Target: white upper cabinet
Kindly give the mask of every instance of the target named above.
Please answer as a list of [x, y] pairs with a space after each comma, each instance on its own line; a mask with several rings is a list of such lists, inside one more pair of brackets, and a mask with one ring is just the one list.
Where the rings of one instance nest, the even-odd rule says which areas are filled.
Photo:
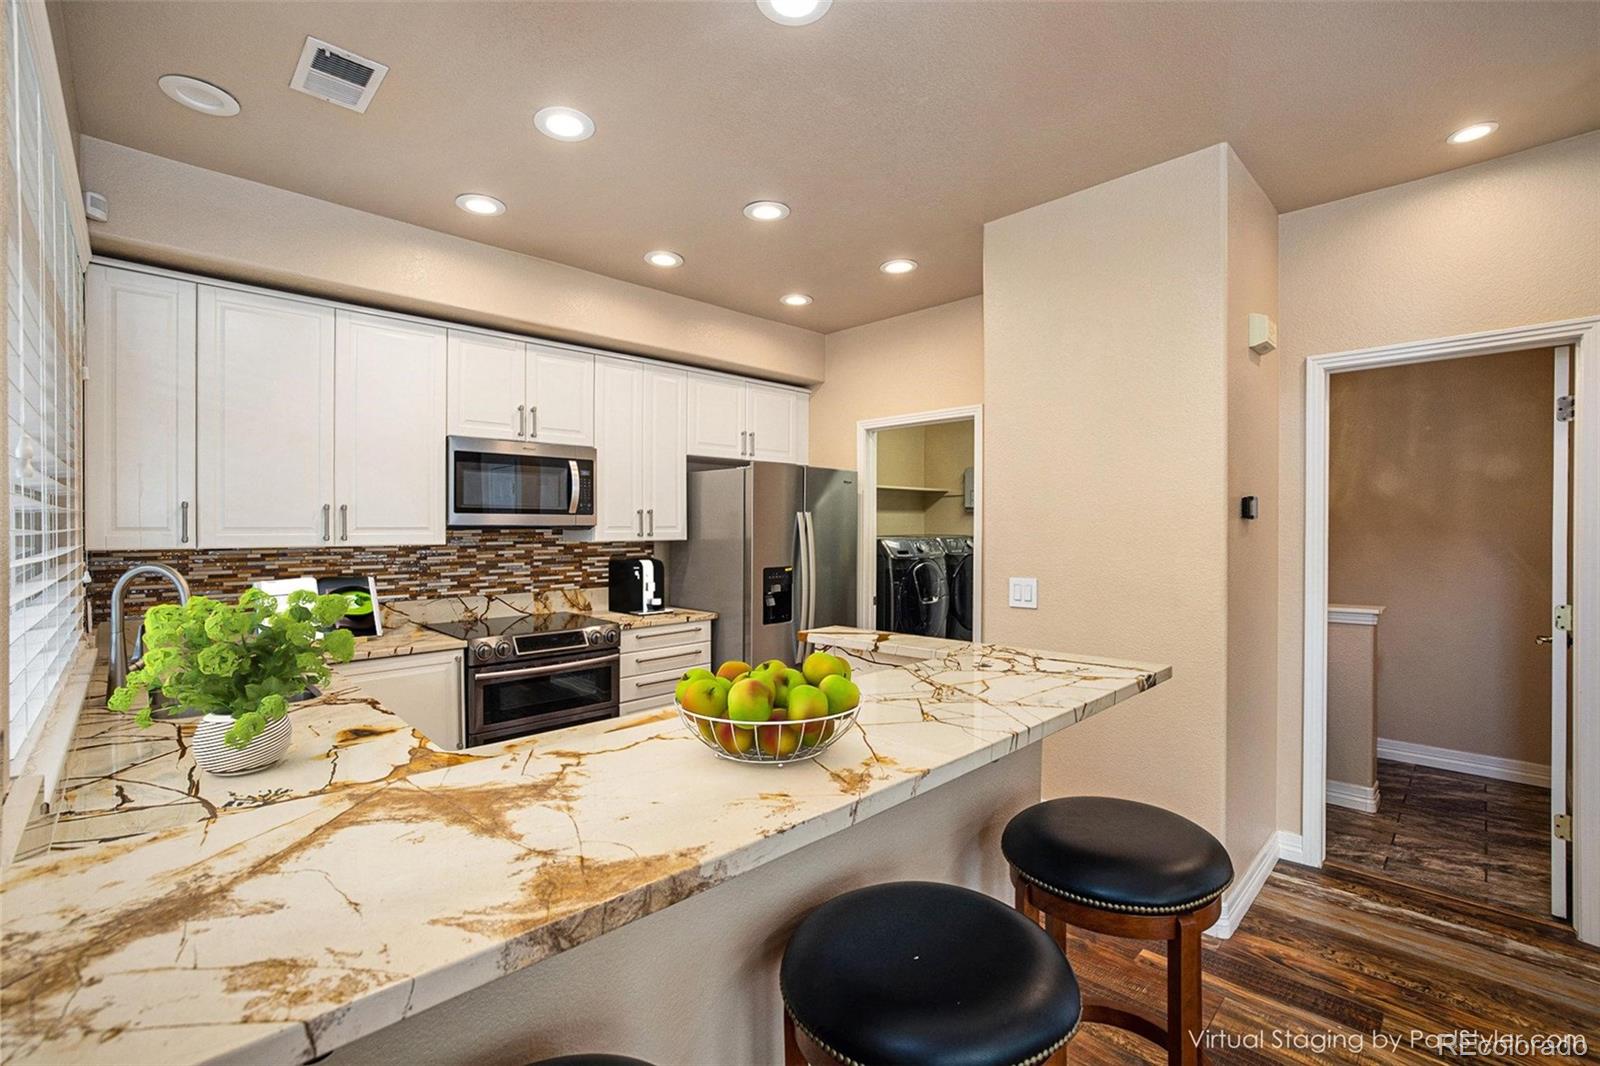
[[720, 376], [692, 373], [688, 375], [687, 453], [710, 458], [747, 459], [805, 464], [808, 456], [809, 396], [802, 391]]
[[749, 458], [746, 413], [745, 383], [736, 379], [689, 373], [688, 378], [687, 448], [690, 454], [703, 457], [735, 459]]
[[641, 372], [634, 364], [598, 358], [596, 362], [596, 523], [593, 536], [598, 540], [637, 540], [643, 538], [644, 521], [642, 453], [643, 429], [640, 415], [643, 402], [644, 380]]
[[446, 329], [428, 324], [338, 310], [336, 339], [336, 435], [334, 541], [336, 545], [439, 544], [445, 543], [445, 449], [447, 353]]
[[806, 464], [808, 457], [808, 435], [809, 397], [797, 391], [751, 383], [746, 386], [746, 428], [749, 433], [749, 455], [755, 460]]
[[95, 266], [90, 267], [86, 282], [87, 341], [85, 397], [85, 539], [88, 550], [189, 548], [195, 545], [195, 322], [196, 286], [193, 282]]
[[592, 354], [453, 329], [449, 333], [448, 432], [455, 435], [588, 446], [595, 443], [595, 363]]
[[448, 434], [499, 439], [520, 439], [526, 432], [527, 359], [524, 342], [451, 329], [448, 333]]
[[332, 307], [288, 298], [202, 285], [198, 292], [197, 337], [197, 524], [200, 547], [310, 547], [331, 542], [334, 487], [334, 373], [335, 315]]
[[527, 438], [546, 443], [588, 446], [595, 444], [595, 358], [588, 353], [576, 352], [529, 343], [527, 348], [527, 401], [529, 412]]
[[643, 409], [640, 421], [643, 428], [643, 504], [645, 508], [645, 540], [681, 540], [687, 538], [686, 504], [687, 474], [686, 427], [686, 374], [680, 370], [644, 370]]

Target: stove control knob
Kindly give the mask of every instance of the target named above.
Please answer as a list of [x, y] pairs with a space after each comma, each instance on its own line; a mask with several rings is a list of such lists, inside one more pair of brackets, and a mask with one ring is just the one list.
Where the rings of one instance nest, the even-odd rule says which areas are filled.
[[590, 645], [597, 645], [601, 643], [603, 638], [600, 630], [592, 629], [587, 631], [585, 635], [586, 643]]
[[497, 658], [502, 659], [509, 658], [512, 653], [512, 649], [511, 645], [508, 641], [502, 640], [494, 646], [494, 653]]
[[619, 641], [619, 631], [615, 629], [609, 629], [605, 631], [604, 640], [609, 644], [617, 644]]
[[476, 660], [483, 661], [489, 660], [493, 654], [493, 650], [491, 646], [487, 644], [478, 644], [473, 651], [473, 655]]

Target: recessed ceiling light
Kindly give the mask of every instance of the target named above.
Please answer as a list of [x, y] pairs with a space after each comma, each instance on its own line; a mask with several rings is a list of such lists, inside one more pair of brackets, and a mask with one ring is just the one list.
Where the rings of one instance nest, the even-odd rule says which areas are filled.
[[212, 116], [231, 117], [240, 113], [240, 104], [231, 94], [217, 86], [189, 76], [170, 74], [158, 78], [158, 83], [163, 92], [172, 99], [193, 110]]
[[486, 216], [498, 215], [504, 213], [506, 209], [504, 203], [493, 197], [484, 194], [472, 193], [465, 193], [458, 196], [455, 200], [456, 205], [463, 210], [475, 215]]
[[1483, 138], [1498, 130], [1498, 122], [1479, 122], [1462, 128], [1449, 135], [1447, 142], [1453, 145], [1466, 144]]
[[645, 261], [656, 267], [669, 268], [680, 266], [684, 261], [682, 255], [666, 250], [656, 250], [647, 253], [644, 257]]
[[589, 116], [573, 108], [562, 106], [551, 106], [539, 110], [534, 117], [534, 123], [541, 132], [555, 139], [565, 141], [579, 141], [590, 138], [595, 133], [595, 124]]
[[780, 298], [780, 302], [788, 306], [795, 307], [810, 305], [813, 301], [811, 296], [800, 293], [791, 293], [785, 295]]
[[790, 214], [790, 208], [784, 203], [773, 201], [755, 201], [746, 205], [743, 209], [744, 215], [748, 218], [759, 221], [772, 221], [784, 219]]
[[757, 0], [757, 6], [768, 19], [785, 26], [797, 26], [809, 24], [818, 20], [827, 12], [832, 0]]
[[882, 273], [894, 275], [909, 273], [917, 269], [918, 264], [913, 260], [902, 258], [895, 258], [883, 262], [879, 268]]

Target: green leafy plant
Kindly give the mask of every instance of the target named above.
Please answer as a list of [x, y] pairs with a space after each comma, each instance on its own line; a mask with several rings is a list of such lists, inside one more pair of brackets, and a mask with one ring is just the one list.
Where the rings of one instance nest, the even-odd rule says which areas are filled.
[[353, 607], [349, 595], [320, 595], [307, 591], [292, 592], [281, 611], [276, 597], [257, 588], [244, 592], [235, 604], [225, 604], [203, 596], [191, 598], [186, 605], [162, 605], [151, 608], [144, 617], [146, 651], [140, 664], [110, 697], [107, 705], [112, 711], [133, 712], [142, 728], [153, 723], [150, 693], [157, 690], [170, 703], [234, 718], [224, 743], [242, 749], [272, 721], [287, 715], [289, 700], [330, 679], [329, 661], [348, 662], [354, 655], [354, 636], [349, 630], [332, 628]]

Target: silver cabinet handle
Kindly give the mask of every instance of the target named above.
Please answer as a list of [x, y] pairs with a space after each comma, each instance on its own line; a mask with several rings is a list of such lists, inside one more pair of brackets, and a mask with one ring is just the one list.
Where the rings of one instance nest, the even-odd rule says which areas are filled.
[[636, 510], [637, 535], [643, 536], [644, 532], [644, 526], [643, 509]]
[[648, 520], [649, 525], [648, 530], [648, 535], [653, 535], [654, 529], [653, 508], [647, 510]]
[[[702, 655], [702, 650], [699, 645], [681, 650], [667, 652], [650, 656], [636, 656], [635, 660], [638, 664], [669, 660]], [[675, 678], [673, 685], [677, 684]]]
[[749, 455], [748, 441], [749, 433], [746, 431], [741, 431], [741, 438], [740, 453], [742, 457]]
[[348, 541], [349, 537], [348, 520], [348, 504], [341, 504], [340, 507], [341, 541]]
[[331, 540], [331, 504], [324, 504], [322, 508], [322, 515], [323, 533], [322, 538], [324, 542]]
[[519, 422], [518, 437], [526, 437], [526, 405], [519, 405], [517, 409]]
[[530, 408], [530, 416], [531, 428], [528, 435], [530, 439], [536, 439], [538, 435], [538, 407], [535, 405]]
[[750, 431], [749, 436], [750, 457], [754, 457], [756, 453], [756, 431]]
[[181, 524], [180, 537], [180, 543], [189, 543], [189, 511], [190, 505], [188, 501], [182, 501], [180, 507]]

